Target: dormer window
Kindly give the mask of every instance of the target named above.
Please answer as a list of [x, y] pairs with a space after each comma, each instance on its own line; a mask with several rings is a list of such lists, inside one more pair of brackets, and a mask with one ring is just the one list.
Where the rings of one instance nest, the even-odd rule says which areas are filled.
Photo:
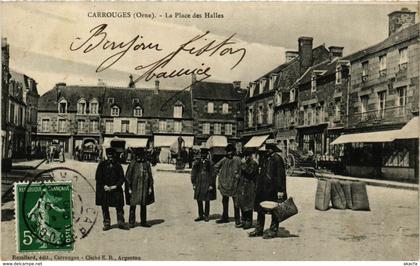
[[143, 114], [143, 110], [140, 106], [136, 106], [133, 111], [133, 115], [136, 117], [141, 117]]
[[278, 91], [277, 91], [275, 95], [275, 101], [276, 105], [281, 105], [282, 103], [282, 93]]
[[98, 101], [95, 99], [94, 99], [90, 101], [89, 108], [89, 113], [92, 114], [98, 114]]
[[139, 99], [137, 98], [133, 98], [132, 101], [134, 105], [137, 104], [139, 104]]
[[289, 102], [294, 102], [295, 100], [295, 88], [294, 88], [290, 90], [290, 97]]
[[108, 98], [108, 102], [107, 100], [108, 104], [114, 104], [114, 98]]
[[336, 80], [335, 78], [336, 84], [341, 84], [342, 82], [342, 68], [339, 64], [336, 68]]
[[121, 109], [117, 106], [113, 106], [111, 109], [111, 116], [119, 116], [120, 110]]
[[207, 112], [209, 113], [213, 113], [214, 111], [214, 103], [212, 102], [208, 102], [207, 107]]
[[314, 73], [312, 74], [311, 83], [311, 92], [316, 92], [317, 81], [316, 80], [316, 74]]
[[77, 114], [86, 114], [86, 101], [84, 99], [80, 99], [77, 104]]
[[259, 88], [259, 94], [261, 94], [265, 91], [264, 90], [266, 83], [266, 78], [262, 78], [260, 81]]
[[406, 47], [399, 50], [399, 68], [400, 70], [404, 70], [407, 69], [408, 57], [408, 51], [407, 47]]
[[181, 105], [177, 105], [175, 106], [174, 107], [174, 118], [182, 118], [183, 114], [183, 106]]
[[229, 112], [229, 104], [227, 103], [223, 103], [222, 108], [222, 113], [224, 114], [228, 114]]
[[250, 85], [249, 97], [253, 97], [255, 91], [256, 85], [256, 83], [255, 82], [251, 82]]
[[269, 91], [273, 90], [274, 88], [275, 83], [277, 78], [277, 74], [273, 74], [270, 76], [269, 85]]
[[58, 112], [61, 114], [67, 113], [67, 101], [65, 99], [61, 99], [63, 100], [59, 101], [58, 106]]

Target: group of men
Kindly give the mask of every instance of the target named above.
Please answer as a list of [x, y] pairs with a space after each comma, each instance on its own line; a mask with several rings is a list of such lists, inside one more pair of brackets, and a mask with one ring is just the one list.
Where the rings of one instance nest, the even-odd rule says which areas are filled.
[[[101, 206], [103, 215], [104, 231], [111, 229], [111, 223], [109, 207], [116, 207], [118, 228], [128, 230], [136, 226], [136, 206], [140, 206], [140, 226], [145, 227], [152, 227], [147, 221], [147, 205], [154, 203], [153, 174], [152, 176], [151, 164], [148, 159], [146, 148], [138, 148], [132, 149], [135, 157], [130, 163], [128, 167], [125, 175], [122, 167], [118, 160], [116, 152], [113, 148], [106, 148], [106, 160], [101, 161], [98, 165], [96, 172], [96, 205]], [[125, 222], [124, 215], [124, 196], [126, 204], [130, 206], [129, 211], [129, 220], [128, 227]], [[122, 188], [123, 184], [125, 189]]]
[[[233, 198], [235, 226], [238, 228], [248, 229], [252, 228], [253, 214], [254, 209], [257, 213], [257, 223], [254, 231], [249, 234], [250, 237], [262, 236], [266, 239], [276, 237], [279, 227], [279, 223], [275, 215], [271, 215], [271, 225], [269, 229], [264, 232], [265, 216], [266, 212], [259, 204], [264, 201], [270, 201], [281, 202], [287, 199], [285, 166], [282, 157], [277, 153], [282, 152], [273, 141], [269, 140], [265, 146], [265, 150], [245, 149], [241, 158], [237, 154], [234, 146], [230, 143], [226, 149], [226, 156], [215, 164], [209, 159], [209, 150], [202, 146], [200, 152], [193, 164], [191, 175], [194, 193], [194, 199], [197, 200], [198, 210], [198, 217], [195, 221], [209, 221], [210, 207], [210, 201], [216, 200], [216, 179], [218, 179], [218, 188], [222, 197], [223, 210], [221, 218], [215, 223], [229, 223], [229, 198]], [[254, 153], [258, 153], [258, 163], [253, 157]]]

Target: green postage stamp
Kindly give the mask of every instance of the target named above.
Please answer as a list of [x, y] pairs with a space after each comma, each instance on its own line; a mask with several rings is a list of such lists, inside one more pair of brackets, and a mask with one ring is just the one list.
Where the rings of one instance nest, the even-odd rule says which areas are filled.
[[72, 194], [72, 186], [71, 182], [45, 182], [40, 183], [15, 183], [15, 190], [16, 216], [16, 228], [17, 248], [18, 252], [68, 251], [72, 251], [74, 247], [73, 227]]

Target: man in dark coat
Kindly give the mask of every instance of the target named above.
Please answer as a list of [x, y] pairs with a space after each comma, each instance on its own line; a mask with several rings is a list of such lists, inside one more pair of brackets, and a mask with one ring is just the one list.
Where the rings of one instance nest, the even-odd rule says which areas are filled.
[[151, 166], [147, 159], [147, 151], [143, 148], [133, 148], [133, 152], [135, 153], [135, 160], [132, 160], [129, 165], [126, 174], [126, 184], [128, 189], [127, 200], [127, 204], [130, 205], [129, 221], [129, 225], [132, 229], [135, 225], [135, 220], [136, 206], [139, 205], [141, 206], [140, 211], [141, 223], [139, 224], [143, 227], [152, 227], [147, 221], [147, 208], [146, 206], [151, 204], [155, 201], [153, 185], [154, 182], [152, 173]]
[[103, 230], [105, 231], [110, 229], [110, 218], [109, 207], [115, 207], [117, 212], [118, 228], [125, 230], [129, 229], [124, 221], [124, 213], [123, 209], [124, 203], [124, 197], [122, 187], [125, 181], [123, 168], [122, 167], [115, 157], [115, 150], [112, 148], [108, 148], [106, 152], [108, 159], [100, 162], [98, 165], [95, 178], [96, 180], [96, 205], [102, 206], [103, 219], [104, 225]]
[[216, 221], [216, 223], [229, 223], [228, 211], [229, 201], [229, 197], [232, 197], [234, 204], [234, 214], [236, 227], [241, 225], [240, 216], [240, 210], [237, 204], [236, 199], [237, 193], [237, 189], [241, 168], [241, 161], [239, 157], [235, 155], [236, 149], [231, 143], [226, 147], [227, 155], [217, 163], [214, 165], [216, 176], [218, 175], [218, 188], [222, 195], [222, 199], [223, 209], [222, 218]]
[[[191, 177], [191, 181], [193, 185], [194, 193], [194, 199], [197, 200], [198, 210], [199, 217], [195, 219], [196, 222], [204, 220], [207, 222], [209, 221], [210, 201], [214, 200], [216, 199], [215, 178], [212, 162], [208, 158], [208, 148], [201, 148], [201, 156], [194, 161], [192, 166]], [[203, 201], [205, 203], [205, 207], [203, 211]]]
[[263, 209], [259, 205], [260, 202], [265, 201], [272, 201], [281, 202], [287, 199], [286, 184], [286, 177], [284, 163], [282, 157], [275, 152], [282, 152], [275, 143], [267, 143], [266, 148], [268, 157], [265, 164], [261, 170], [257, 184], [257, 200], [258, 204], [257, 209], [258, 214], [257, 219], [257, 223], [255, 231], [251, 232], [249, 236], [251, 237], [262, 236], [263, 234], [265, 239], [276, 237], [278, 231], [279, 223], [275, 215], [271, 215], [272, 219], [270, 229], [264, 234], [265, 213]]
[[237, 201], [242, 213], [242, 222], [240, 226], [243, 227], [244, 230], [252, 228], [252, 220], [255, 196], [255, 185], [256, 179], [258, 172], [258, 165], [256, 161], [252, 157], [252, 150], [246, 149], [243, 154], [244, 156], [243, 162], [241, 168], [241, 175], [239, 180]]

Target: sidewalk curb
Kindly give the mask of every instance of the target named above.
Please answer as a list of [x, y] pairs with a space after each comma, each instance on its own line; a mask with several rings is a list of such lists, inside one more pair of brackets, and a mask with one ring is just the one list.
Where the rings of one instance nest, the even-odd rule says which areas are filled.
[[34, 166], [12, 166], [12, 170], [34, 170], [36, 169], [46, 161], [46, 159], [43, 159], [41, 162]]
[[178, 170], [162, 169], [157, 169], [155, 170], [159, 172], [163, 172], [178, 173], [186, 173], [190, 174], [191, 172], [191, 170]]
[[401, 189], [409, 190], [418, 191], [419, 185], [417, 184], [402, 183], [400, 182], [391, 181], [375, 180], [361, 179], [350, 177], [339, 176], [327, 174], [323, 174], [319, 176], [321, 177], [319, 178], [335, 179], [349, 181], [357, 181], [366, 183], [367, 185], [374, 186], [390, 188]]

